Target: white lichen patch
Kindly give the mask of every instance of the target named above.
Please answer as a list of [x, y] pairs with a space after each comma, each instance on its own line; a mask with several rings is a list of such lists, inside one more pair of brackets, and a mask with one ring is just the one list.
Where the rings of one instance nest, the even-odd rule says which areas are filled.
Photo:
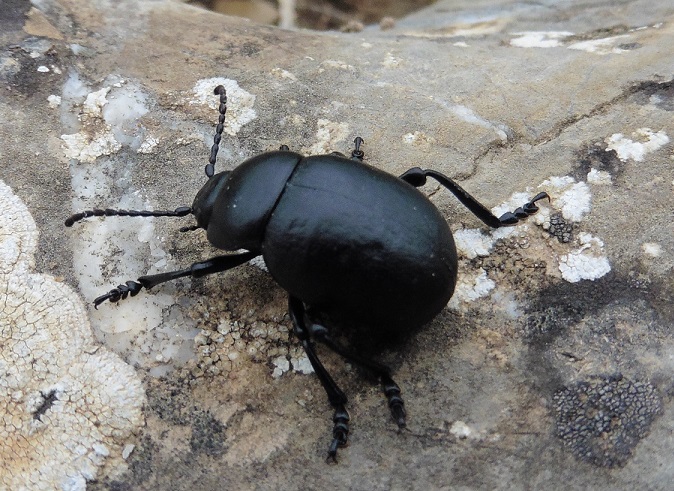
[[449, 429], [449, 433], [458, 439], [466, 439], [470, 437], [475, 432], [464, 422], [459, 420], [452, 423], [451, 427]]
[[291, 361], [294, 372], [302, 374], [309, 374], [314, 373], [313, 367], [307, 356], [302, 351], [302, 355], [299, 357], [292, 357]]
[[[355, 67], [343, 61], [339, 60], [326, 60], [321, 63], [321, 67], [325, 68], [342, 70], [349, 71], [355, 71]], [[320, 72], [325, 70], [319, 69]]]
[[380, 63], [383, 67], [388, 68], [397, 68], [402, 63], [401, 59], [396, 57], [391, 53], [387, 53], [385, 56], [384, 60]]
[[431, 136], [428, 136], [425, 132], [415, 131], [410, 133], [405, 134], [402, 139], [404, 143], [417, 147], [427, 148], [436, 143], [436, 139]]
[[493, 122], [486, 119], [481, 116], [472, 109], [463, 105], [451, 103], [439, 97], [434, 97], [433, 101], [449, 110], [453, 115], [462, 121], [469, 124], [485, 128], [493, 131], [502, 142], [506, 142], [509, 136], [512, 132], [507, 126], [499, 122]]
[[462, 274], [458, 279], [454, 294], [450, 300], [448, 305], [450, 308], [457, 309], [461, 302], [472, 302], [480, 298], [486, 297], [496, 286], [495, 282], [487, 276], [487, 272], [480, 268], [477, 275]]
[[216, 112], [219, 106], [219, 98], [214, 95], [214, 88], [222, 84], [226, 89], [228, 102], [226, 119], [225, 121], [224, 132], [232, 136], [236, 135], [244, 125], [254, 120], [257, 116], [256, 111], [253, 109], [256, 97], [243, 89], [239, 86], [237, 81], [221, 77], [198, 80], [192, 90], [193, 95], [189, 102], [191, 104], [205, 105]]
[[660, 257], [662, 253], [662, 248], [659, 243], [644, 242], [641, 247], [643, 253], [648, 256], [653, 257]]
[[585, 51], [591, 53], [599, 55], [616, 54], [620, 54], [629, 51], [620, 47], [622, 45], [628, 43], [631, 36], [626, 34], [620, 35], [597, 39], [576, 42], [568, 45], [568, 49]]
[[[584, 182], [576, 182], [571, 176], [552, 176], [539, 185], [538, 188], [546, 190], [551, 196], [554, 201], [555, 208], [559, 209], [565, 219], [574, 222], [578, 222], [582, 220], [584, 216], [591, 211], [591, 196], [590, 187]], [[544, 212], [531, 217], [538, 223], [542, 223], [548, 217], [548, 213]]]
[[99, 157], [112, 154], [120, 150], [122, 146], [115, 138], [114, 134], [108, 130], [91, 135], [86, 133], [65, 134], [61, 136], [65, 156], [69, 159], [75, 159], [81, 162], [93, 162]]
[[580, 248], [573, 250], [569, 253], [560, 257], [559, 268], [563, 278], [567, 281], [573, 283], [583, 280], [594, 280], [600, 278], [606, 274], [611, 270], [609, 262], [604, 252], [604, 242], [588, 233], [580, 233], [577, 241], [581, 244]]
[[649, 128], [640, 128], [631, 134], [632, 139], [626, 137], [620, 133], [613, 134], [605, 140], [607, 144], [607, 150], [615, 150], [619, 158], [624, 161], [630, 159], [638, 162], [643, 161], [646, 155], [659, 149], [669, 142], [669, 138], [664, 131], [654, 132]]
[[[117, 152], [125, 145], [137, 150], [144, 138], [145, 129], [138, 123], [138, 118], [147, 112], [145, 95], [140, 88], [130, 83], [122, 81], [89, 93], [74, 74], [68, 79], [63, 90], [63, 99], [67, 101], [67, 108], [77, 108], [77, 121], [74, 125], [69, 121], [64, 121], [64, 126], [71, 126], [79, 132], [61, 135], [66, 158], [88, 163], [94, 162], [98, 157], [111, 155]], [[80, 100], [84, 93], [84, 101]]]
[[561, 31], [526, 31], [524, 32], [513, 33], [518, 37], [511, 39], [510, 44], [512, 46], [526, 48], [551, 48], [563, 46], [563, 39], [573, 35], [573, 32]]
[[602, 38], [579, 41], [574, 42], [569, 39], [575, 33], [566, 31], [527, 31], [523, 32], [513, 33], [516, 37], [510, 40], [510, 45], [515, 47], [528, 48], [553, 48], [566, 46], [567, 49], [582, 51], [598, 55], [619, 54], [629, 51], [620, 46], [628, 44], [631, 37], [629, 34], [624, 34]]
[[49, 95], [47, 99], [49, 107], [53, 109], [59, 107], [61, 103], [61, 97], [53, 94]]
[[284, 356], [280, 356], [272, 360], [272, 363], [275, 367], [272, 374], [272, 378], [278, 378], [282, 376], [282, 375], [290, 370], [290, 361]]
[[144, 154], [148, 154], [152, 153], [159, 143], [159, 139], [155, 137], [151, 136], [147, 136], [143, 141], [137, 151], [139, 153]]
[[145, 399], [141, 384], [133, 369], [117, 356], [95, 342], [84, 306], [76, 293], [50, 276], [33, 272], [38, 232], [25, 204], [0, 180], [0, 289], [3, 299], [0, 315], [0, 414], [3, 423], [0, 428], [0, 489], [49, 489], [84, 490], [87, 482], [98, 478], [99, 468], [104, 464], [115, 473], [126, 468], [122, 454], [126, 440], [143, 424], [142, 409]]
[[[151, 151], [158, 143], [137, 120], [148, 112], [146, 94], [132, 82], [111, 78], [105, 88], [92, 92], [75, 76], [71, 76], [64, 86], [62, 100], [67, 111], [62, 111], [63, 125], [79, 132], [62, 137], [66, 143], [75, 142], [65, 148], [65, 156], [73, 160], [70, 165], [74, 212], [94, 208], [151, 209], [147, 200], [130, 184], [129, 177], [134, 161], [114, 161], [98, 158], [124, 146], [142, 153]], [[135, 279], [144, 274], [167, 270], [174, 266], [155, 230], [153, 218], [95, 218], [78, 223], [67, 232], [73, 243], [73, 266], [82, 296], [90, 301], [119, 284]], [[131, 362], [151, 369], [151, 373], [160, 375], [194, 356], [192, 342], [196, 330], [183, 317], [174, 297], [164, 290], [150, 295], [141, 295], [132, 302], [123, 302], [116, 306], [107, 304], [98, 310], [90, 309], [90, 317], [96, 334], [113, 350], [124, 355]], [[114, 144], [110, 151], [102, 151], [104, 145], [92, 146], [99, 138]], [[123, 194], [111, 197], [112, 188], [124, 190]], [[72, 113], [82, 115], [76, 119], [71, 118]], [[148, 252], [152, 262], [146, 263]]]
[[249, 263], [250, 264], [262, 270], [262, 271], [269, 272], [269, 271], [262, 255], [260, 255], [250, 260]]
[[86, 98], [82, 106], [82, 112], [94, 116], [100, 116], [102, 113], [102, 108], [108, 101], [106, 97], [110, 90], [110, 87], [103, 87], [97, 91], [89, 93]]
[[271, 70], [271, 74], [276, 77], [283, 79], [286, 79], [292, 81], [297, 81], [297, 77], [292, 73], [284, 69], [276, 67]]
[[460, 229], [454, 232], [454, 238], [457, 251], [466, 258], [471, 259], [480, 256], [485, 256], [489, 255], [496, 239], [491, 234], [487, 235], [480, 229]]
[[612, 177], [609, 172], [605, 171], [600, 171], [596, 169], [592, 168], [587, 175], [587, 182], [594, 185], [611, 185], [612, 181]]
[[[520, 315], [519, 308], [514, 298], [508, 294], [507, 290], [499, 289], [499, 284], [489, 275], [498, 276], [500, 271], [489, 258], [501, 240], [506, 239], [516, 248], [527, 250], [514, 253], [515, 263], [507, 267], [522, 272], [524, 267], [533, 274], [544, 274], [560, 277], [571, 282], [600, 278], [610, 271], [610, 266], [601, 240], [586, 233], [579, 233], [575, 241], [570, 244], [559, 240], [558, 235], [552, 232], [553, 222], [579, 223], [591, 210], [591, 197], [590, 188], [586, 182], [576, 182], [571, 176], [551, 176], [534, 189], [515, 193], [503, 203], [490, 210], [497, 217], [521, 207], [540, 191], [546, 191], [552, 200], [549, 204], [547, 199], [537, 200], [538, 212], [514, 226], [495, 229], [477, 228], [473, 229], [461, 228], [453, 232], [459, 258], [459, 273], [455, 293], [447, 306], [456, 309], [463, 303], [468, 303], [489, 295], [494, 297], [502, 310], [515, 319]], [[544, 230], [549, 230], [548, 234], [536, 234], [537, 225]], [[475, 269], [475, 261], [489, 267]], [[513, 259], [503, 258], [507, 262]]]
[[346, 123], [341, 123], [330, 121], [326, 119], [319, 119], [317, 122], [318, 129], [316, 135], [316, 142], [306, 151], [310, 155], [318, 155], [327, 154], [333, 151], [334, 148], [337, 148], [337, 143], [345, 140], [349, 135], [349, 125]]

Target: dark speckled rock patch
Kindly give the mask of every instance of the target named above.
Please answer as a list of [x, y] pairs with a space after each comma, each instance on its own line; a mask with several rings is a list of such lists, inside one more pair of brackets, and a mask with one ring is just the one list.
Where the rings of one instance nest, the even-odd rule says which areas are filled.
[[593, 381], [582, 381], [559, 390], [553, 396], [554, 406], [557, 416], [557, 434], [577, 458], [601, 467], [621, 467], [630, 459], [637, 444], [648, 434], [650, 425], [662, 409], [660, 396], [656, 388], [647, 382], [632, 381], [619, 377], [603, 377]]

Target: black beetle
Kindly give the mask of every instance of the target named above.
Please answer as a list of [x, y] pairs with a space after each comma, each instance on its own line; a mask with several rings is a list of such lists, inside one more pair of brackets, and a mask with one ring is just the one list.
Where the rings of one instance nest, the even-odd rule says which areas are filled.
[[234, 268], [262, 254], [271, 276], [289, 293], [289, 313], [297, 335], [335, 410], [332, 442], [329, 447], [328, 459], [336, 460], [337, 448], [347, 444], [349, 415], [345, 407], [347, 398], [324, 367], [316, 354], [313, 341], [320, 341], [346, 359], [371, 371], [380, 379], [392, 416], [400, 429], [406, 426], [406, 414], [400, 388], [391, 377], [389, 368], [334, 340], [325, 325], [355, 329], [355, 337], [372, 338], [397, 337], [415, 330], [432, 320], [445, 306], [454, 292], [457, 272], [457, 254], [452, 234], [445, 220], [428, 198], [418, 190], [430, 176], [454, 194], [468, 209], [489, 226], [495, 228], [514, 224], [537, 211], [536, 202], [549, 196], [543, 191], [521, 207], [498, 218], [451, 179], [435, 171], [412, 168], [398, 178], [363, 164], [362, 139], [358, 136], [350, 158], [338, 153], [306, 157], [290, 151], [287, 146], [248, 159], [233, 170], [214, 174], [214, 166], [224, 126], [227, 99], [224, 87], [219, 85], [214, 92], [220, 96], [219, 117], [209, 162], [205, 169], [208, 180], [196, 196], [192, 207], [183, 206], [172, 211], [90, 210], [72, 215], [64, 224], [69, 227], [79, 220], [92, 216], [195, 216], [197, 224], [180, 231], [205, 229], [210, 244], [227, 251], [248, 251], [214, 257], [181, 270], [145, 276], [115, 288], [94, 300], [95, 307], [107, 300], [115, 302], [179, 277], [200, 277]]

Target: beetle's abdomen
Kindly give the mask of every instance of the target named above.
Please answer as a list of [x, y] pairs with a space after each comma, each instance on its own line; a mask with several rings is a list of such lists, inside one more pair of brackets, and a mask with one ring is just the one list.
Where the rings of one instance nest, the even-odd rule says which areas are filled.
[[268, 219], [297, 164], [303, 157], [295, 152], [277, 151], [263, 154], [250, 158], [231, 171], [220, 188], [212, 208], [214, 212], [210, 216], [207, 231], [208, 240], [216, 247], [226, 250], [246, 249], [259, 252]]
[[388, 174], [355, 161], [335, 156], [317, 156], [303, 159], [296, 169], [267, 224], [262, 250], [270, 272], [282, 287], [316, 309], [340, 320], [369, 325], [378, 330], [397, 332], [416, 328], [432, 319], [446, 304], [453, 292], [456, 280], [456, 251], [451, 232], [441, 214], [425, 196], [410, 185]]

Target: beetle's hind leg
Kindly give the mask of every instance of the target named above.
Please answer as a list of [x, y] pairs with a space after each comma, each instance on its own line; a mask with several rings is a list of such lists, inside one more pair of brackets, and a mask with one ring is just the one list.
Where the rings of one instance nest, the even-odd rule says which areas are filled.
[[370, 371], [378, 377], [380, 381], [385, 395], [387, 399], [392, 418], [401, 430], [406, 427], [406, 413], [400, 387], [392, 378], [390, 374], [391, 370], [386, 366], [376, 361], [364, 358], [356, 353], [346, 348], [332, 339], [326, 328], [315, 323], [312, 327], [312, 333], [315, 339], [321, 342], [345, 359]]
[[315, 351], [314, 344], [311, 340], [311, 331], [306, 322], [304, 303], [296, 297], [289, 296], [289, 311], [294, 327], [294, 332], [300, 340], [312, 366], [327, 394], [330, 403], [334, 409], [333, 422], [333, 438], [329, 447], [327, 460], [335, 463], [338, 447], [344, 447], [348, 443], [349, 423], [350, 418], [345, 406], [348, 400], [346, 396], [320, 361]]
[[399, 429], [406, 428], [406, 414], [400, 388], [392, 378], [388, 367], [375, 361], [366, 359], [342, 346], [331, 338], [326, 328], [313, 322], [307, 322], [305, 306], [299, 298], [289, 296], [289, 311], [294, 327], [294, 331], [300, 340], [310, 362], [326, 392], [331, 405], [335, 410], [333, 418], [333, 438], [329, 448], [327, 460], [336, 462], [337, 449], [346, 445], [348, 441], [349, 425], [349, 415], [345, 407], [348, 398], [339, 387], [320, 361], [316, 353], [312, 338], [324, 344], [329, 348], [344, 358], [373, 372], [381, 381], [382, 387], [387, 398], [391, 414]]
[[490, 227], [498, 228], [515, 224], [531, 215], [535, 214], [539, 208], [535, 203], [543, 199], [550, 199], [549, 195], [544, 192], [539, 193], [527, 203], [512, 212], [507, 212], [500, 217], [496, 217], [483, 205], [466, 191], [457, 183], [447, 176], [432, 170], [423, 170], [420, 168], [416, 167], [407, 171], [400, 176], [401, 179], [416, 187], [424, 186], [427, 177], [431, 177], [436, 180], [444, 187], [454, 194], [459, 200], [466, 207], [481, 220]]

